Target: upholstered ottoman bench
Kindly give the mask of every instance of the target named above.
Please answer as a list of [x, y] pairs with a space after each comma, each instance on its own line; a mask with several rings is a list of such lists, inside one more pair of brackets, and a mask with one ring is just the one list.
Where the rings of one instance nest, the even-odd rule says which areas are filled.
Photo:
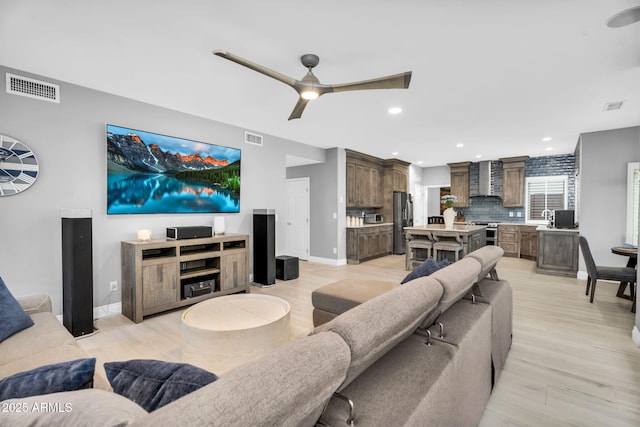
[[401, 284], [389, 281], [367, 280], [341, 280], [317, 289], [312, 292], [313, 317], [313, 322], [316, 327], [329, 321], [346, 311], [390, 290], [400, 286]]

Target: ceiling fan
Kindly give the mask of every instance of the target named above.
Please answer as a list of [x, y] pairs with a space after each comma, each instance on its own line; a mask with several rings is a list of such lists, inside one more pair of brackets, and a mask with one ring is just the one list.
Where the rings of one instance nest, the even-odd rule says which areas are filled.
[[640, 21], [640, 6], [636, 6], [622, 11], [616, 14], [609, 18], [607, 22], [607, 26], [611, 28], [616, 28], [626, 26], [636, 22]]
[[308, 102], [326, 93], [358, 90], [379, 89], [405, 89], [409, 87], [412, 73], [411, 71], [384, 77], [349, 83], [328, 85], [320, 83], [318, 79], [313, 73], [312, 69], [319, 64], [319, 57], [313, 54], [305, 54], [300, 58], [301, 62], [308, 70], [307, 74], [300, 80], [298, 80], [245, 59], [224, 50], [215, 50], [214, 54], [256, 71], [286, 84], [291, 87], [299, 94], [299, 98], [288, 120], [300, 118]]

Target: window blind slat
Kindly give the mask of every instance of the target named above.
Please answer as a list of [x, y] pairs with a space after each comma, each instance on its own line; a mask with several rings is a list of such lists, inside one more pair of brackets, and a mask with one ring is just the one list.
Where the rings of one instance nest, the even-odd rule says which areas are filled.
[[544, 218], [542, 214], [545, 209], [552, 210], [557, 210], [566, 209], [565, 203], [566, 197], [566, 177], [551, 176], [535, 178], [528, 182], [526, 186], [528, 206], [527, 207], [527, 219], [536, 221]]

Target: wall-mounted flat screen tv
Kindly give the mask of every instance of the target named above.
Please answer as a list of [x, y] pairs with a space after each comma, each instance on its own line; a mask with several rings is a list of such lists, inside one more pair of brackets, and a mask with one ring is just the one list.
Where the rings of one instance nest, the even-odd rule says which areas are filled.
[[240, 179], [241, 149], [232, 148], [107, 124], [106, 128], [107, 150], [107, 214], [193, 213], [236, 213], [240, 211]]

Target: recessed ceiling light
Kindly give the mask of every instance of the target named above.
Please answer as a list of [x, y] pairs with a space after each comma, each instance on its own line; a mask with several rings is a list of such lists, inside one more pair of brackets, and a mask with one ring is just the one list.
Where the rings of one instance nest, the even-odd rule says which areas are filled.
[[545, 137], [541, 139], [543, 140], [541, 141], [547, 142], [552, 140], [552, 138], [550, 137]]
[[394, 156], [396, 156], [400, 153], [396, 152], [392, 152], [393, 157]]
[[552, 147], [549, 147], [545, 148], [545, 151], [551, 151], [554, 149]]
[[484, 157], [480, 154], [479, 154], [474, 157], [476, 158], [480, 158]]
[[463, 143], [459, 143], [455, 145], [457, 146], [456, 147], [460, 148], [464, 146], [464, 145]]
[[389, 114], [394, 114], [392, 115], [398, 114], [402, 112], [402, 108], [398, 107], [390, 107], [388, 111]]
[[423, 161], [418, 161], [417, 164], [423, 164]]

